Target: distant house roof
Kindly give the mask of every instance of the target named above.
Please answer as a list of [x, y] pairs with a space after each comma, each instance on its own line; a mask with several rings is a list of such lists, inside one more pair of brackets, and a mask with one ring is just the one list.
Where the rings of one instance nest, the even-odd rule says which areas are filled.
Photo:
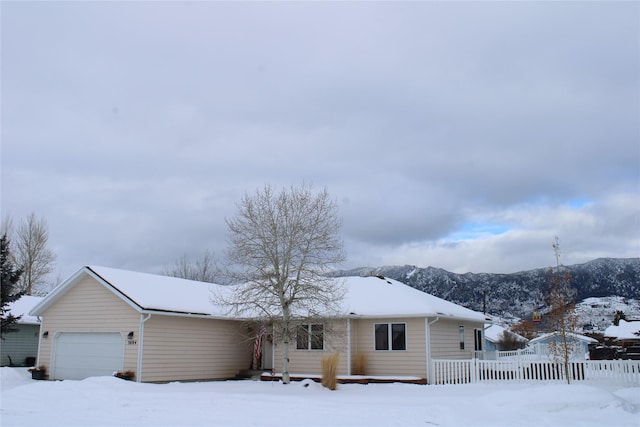
[[35, 325], [39, 324], [37, 317], [29, 314], [30, 311], [39, 303], [44, 299], [44, 297], [32, 296], [26, 295], [15, 301], [8, 304], [8, 308], [9, 314], [16, 316], [23, 316], [16, 322], [19, 324], [28, 324]]
[[498, 325], [494, 324], [484, 330], [485, 339], [494, 343], [500, 342], [503, 338], [503, 333], [506, 331], [513, 335], [519, 341], [524, 342], [528, 342], [528, 339], [520, 335]]
[[[96, 279], [138, 311], [143, 312], [154, 312], [177, 313], [224, 318], [230, 317], [223, 308], [212, 303], [212, 292], [227, 292], [230, 287], [209, 283], [199, 282], [172, 277], [94, 266], [85, 266], [51, 292], [46, 298], [32, 310], [32, 314], [37, 315], [41, 314], [54, 302], [80, 281], [88, 275]], [[340, 303], [339, 312], [347, 316], [364, 317], [391, 317], [395, 316], [412, 317], [446, 317], [458, 319], [466, 319], [483, 322], [487, 320], [484, 315], [418, 290], [395, 280], [372, 276], [368, 277], [349, 277], [337, 279], [346, 287], [344, 299]]]
[[[552, 332], [550, 333], [546, 333], [535, 338], [530, 340], [529, 344], [533, 344], [544, 341], [546, 340], [560, 335], [560, 332]], [[599, 342], [595, 339], [584, 335], [573, 333], [567, 333], [567, 336], [575, 339], [581, 341], [589, 343], [596, 343]]]
[[628, 321], [621, 319], [618, 326], [612, 325], [606, 328], [604, 332], [604, 336], [607, 337], [614, 338], [618, 340], [627, 340], [631, 339], [640, 340], [640, 321]]

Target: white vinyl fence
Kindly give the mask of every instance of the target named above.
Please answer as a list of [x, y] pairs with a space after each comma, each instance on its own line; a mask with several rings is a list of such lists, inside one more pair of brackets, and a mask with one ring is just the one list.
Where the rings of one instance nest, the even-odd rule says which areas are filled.
[[[552, 361], [553, 357], [548, 344], [539, 344], [532, 346], [528, 346], [522, 349], [509, 351], [478, 351], [474, 352], [474, 357], [484, 360], [512, 360], [514, 359], [536, 361]], [[588, 353], [582, 350], [582, 346], [577, 346], [570, 349], [570, 360], [586, 360]]]
[[460, 384], [484, 382], [513, 381], [517, 382], [554, 381], [566, 382], [567, 375], [571, 382], [585, 381], [619, 385], [625, 385], [636, 386], [640, 385], [640, 361], [632, 360], [602, 360], [596, 361], [586, 360], [570, 362], [566, 371], [563, 363], [557, 363], [549, 361], [532, 361], [520, 359], [512, 360], [491, 360], [468, 359], [464, 360], [433, 360], [433, 381], [428, 382], [432, 384]]

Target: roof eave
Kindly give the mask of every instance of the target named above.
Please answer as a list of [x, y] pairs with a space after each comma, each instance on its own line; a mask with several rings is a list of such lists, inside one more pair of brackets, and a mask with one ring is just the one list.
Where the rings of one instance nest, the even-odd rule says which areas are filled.
[[456, 320], [469, 321], [487, 323], [492, 323], [492, 320], [487, 318], [482, 319], [478, 318], [461, 316], [452, 315], [441, 313], [402, 313], [392, 314], [394, 313], [384, 314], [364, 314], [350, 313], [345, 317], [354, 318], [354, 319], [359, 318], [364, 319], [368, 318], [372, 319], [389, 318], [436, 318]]

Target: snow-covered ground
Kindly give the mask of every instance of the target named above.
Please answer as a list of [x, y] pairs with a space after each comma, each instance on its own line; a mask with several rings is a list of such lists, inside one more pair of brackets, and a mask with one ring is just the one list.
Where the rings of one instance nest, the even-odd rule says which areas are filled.
[[240, 381], [156, 384], [142, 384], [109, 377], [97, 377], [79, 381], [33, 381], [25, 368], [5, 368], [0, 368], [2, 389], [0, 423], [3, 427], [28, 426], [48, 427], [133, 426], [384, 426], [563, 426], [640, 426], [640, 387], [609, 387], [580, 384], [483, 384], [448, 386], [431, 386], [400, 384], [340, 385], [338, 390], [330, 391], [308, 380], [287, 385], [272, 382]]

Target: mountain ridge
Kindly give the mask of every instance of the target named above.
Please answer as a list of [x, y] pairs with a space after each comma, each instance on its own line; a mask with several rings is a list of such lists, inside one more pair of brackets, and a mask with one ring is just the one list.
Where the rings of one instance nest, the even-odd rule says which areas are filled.
[[[532, 313], [543, 306], [545, 289], [548, 284], [547, 273], [550, 268], [539, 268], [512, 273], [453, 273], [438, 267], [419, 267], [412, 265], [398, 266], [366, 267], [335, 271], [332, 275], [338, 277], [357, 275], [380, 275], [394, 279], [420, 290], [474, 310], [506, 318], [530, 319]], [[599, 258], [580, 264], [563, 266], [573, 279], [573, 285], [577, 291], [577, 302], [594, 297], [620, 297], [631, 300], [640, 300], [640, 257], [638, 258]]]

